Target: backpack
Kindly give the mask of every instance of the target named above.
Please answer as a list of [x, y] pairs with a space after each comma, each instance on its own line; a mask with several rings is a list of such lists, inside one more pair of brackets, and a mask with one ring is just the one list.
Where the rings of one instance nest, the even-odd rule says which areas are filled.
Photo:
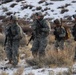
[[50, 22], [47, 20], [46, 21], [49, 28], [48, 34], [50, 34], [51, 30]]
[[70, 30], [71, 29], [69, 29], [65, 27], [64, 26], [66, 33], [65, 40], [69, 39], [71, 37]]
[[19, 29], [20, 29], [20, 33], [18, 39], [20, 40], [25, 36], [23, 31], [21, 27], [18, 25]]

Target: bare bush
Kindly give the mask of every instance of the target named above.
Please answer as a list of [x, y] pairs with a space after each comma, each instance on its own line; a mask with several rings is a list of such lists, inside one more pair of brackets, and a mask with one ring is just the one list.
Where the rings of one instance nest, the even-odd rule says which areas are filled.
[[17, 5], [18, 4], [14, 3], [9, 6], [13, 8], [16, 4]]
[[2, 45], [3, 47], [5, 38], [4, 34], [1, 34], [0, 32], [0, 45]]
[[13, 13], [11, 12], [7, 12], [6, 15], [11, 15]]
[[8, 8], [6, 7], [1, 8], [3, 9], [3, 13], [4, 12], [8, 11]]
[[5, 58], [5, 54], [2, 46], [0, 46], [0, 60], [1, 60]]
[[43, 8], [39, 6], [40, 7], [36, 7], [36, 10], [41, 10]]
[[68, 9], [62, 9], [61, 11], [61, 15], [62, 14], [69, 11]]
[[24, 70], [24, 68], [20, 68], [12, 75], [22, 75], [22, 74]]
[[23, 35], [25, 36], [21, 39], [20, 44], [20, 46], [24, 46], [27, 45], [28, 41], [28, 39], [26, 38], [28, 38], [26, 34]]
[[0, 75], [9, 75], [9, 74], [3, 71], [0, 73]]
[[37, 3], [39, 4], [46, 2], [44, 1], [46, 0], [42, 0]]

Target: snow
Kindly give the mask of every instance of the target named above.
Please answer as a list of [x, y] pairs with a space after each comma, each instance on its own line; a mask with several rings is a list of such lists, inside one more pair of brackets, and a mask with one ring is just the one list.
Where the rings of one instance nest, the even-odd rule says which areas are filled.
[[[8, 67], [8, 69], [2, 70], [4, 69], [0, 69], [0, 70], [0, 74], [2, 72], [8, 73], [10, 75], [14, 75], [14, 73], [16, 73], [18, 69], [23, 68], [24, 68], [23, 71], [22, 75], [27, 75], [31, 73], [35, 75], [51, 75], [53, 72], [53, 75], [57, 75], [57, 73], [62, 72], [67, 72], [68, 70], [68, 68], [66, 67], [61, 67], [63, 68], [59, 67], [53, 68], [46, 67], [37, 69], [33, 69], [36, 67], [34, 66], [28, 66], [26, 62], [25, 64], [25, 59], [24, 59], [20, 60], [20, 62], [18, 64], [19, 68], [15, 68], [11, 67], [12, 68]], [[5, 67], [6, 66], [10, 66], [10, 64], [8, 65], [7, 63], [7, 65], [5, 64], [9, 61], [4, 61], [4, 60], [0, 62], [0, 68], [3, 66]]]
[[[32, 65], [31, 67], [25, 67], [23, 71], [22, 75], [27, 75], [31, 73], [35, 75], [49, 75], [53, 73], [55, 75], [57, 75], [58, 72], [65, 72], [66, 71], [67, 73], [68, 69], [69, 68], [43, 68], [37, 69], [33, 69]], [[0, 74], [1, 72], [5, 72], [9, 74], [9, 75], [13, 75], [15, 73], [17, 73], [15, 72], [19, 69], [17, 68], [11, 68], [10, 70], [10, 68], [6, 70], [0, 70]]]
[[[45, 18], [55, 18], [53, 19], [58, 18], [62, 18], [67, 15], [71, 15], [70, 16], [76, 13], [75, 11], [76, 9], [76, 3], [72, 3], [73, 0], [69, 0], [59, 1], [54, 1], [46, 0], [47, 4], [48, 3], [50, 2], [54, 4], [45, 6], [45, 2], [44, 2], [40, 4], [37, 3], [41, 0], [34, 0], [36, 1], [32, 0], [23, 0], [25, 1], [17, 2], [19, 3], [15, 2], [15, 1], [4, 4], [3, 3], [0, 7], [0, 15], [5, 15], [6, 13], [2, 11], [2, 7], [7, 7], [9, 10], [10, 11], [14, 13], [15, 12], [20, 12], [16, 14], [18, 16], [22, 18], [24, 17], [31, 18], [29, 17], [33, 14], [31, 13], [38, 12], [37, 10], [33, 11], [31, 10], [34, 9], [36, 9], [37, 6], [41, 6], [42, 8], [43, 9], [47, 7], [51, 9], [49, 10], [47, 10], [47, 11], [50, 15], [46, 15]], [[66, 4], [72, 4], [69, 6], [65, 8], [69, 9], [69, 11], [62, 14], [60, 14], [60, 9], [57, 9], [58, 7], [63, 6]], [[21, 10], [21, 6], [22, 7], [21, 5], [26, 5], [26, 4], [28, 5], [32, 5], [35, 6], [31, 9], [27, 8], [28, 9]], [[17, 3], [17, 5], [13, 8], [12, 8], [9, 6], [13, 3]], [[53, 10], [54, 10], [54, 12], [50, 11]], [[44, 13], [46, 13], [46, 11], [43, 12]], [[25, 2], [27, 3], [24, 3]], [[40, 10], [39, 9], [39, 11], [40, 11]], [[56, 13], [57, 13], [57, 14], [56, 15]]]

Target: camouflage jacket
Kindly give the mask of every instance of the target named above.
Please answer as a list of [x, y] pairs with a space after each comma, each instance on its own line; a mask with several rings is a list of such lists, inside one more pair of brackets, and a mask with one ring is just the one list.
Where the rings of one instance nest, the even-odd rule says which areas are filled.
[[34, 32], [34, 36], [37, 37], [47, 37], [49, 30], [48, 22], [46, 20], [42, 19], [43, 20], [35, 20], [32, 26], [32, 28]]
[[76, 24], [75, 24], [72, 29], [72, 34], [74, 38], [75, 42], [76, 40]]
[[66, 31], [64, 27], [55, 27], [54, 30], [55, 39], [57, 40], [61, 40], [65, 38], [66, 34]]

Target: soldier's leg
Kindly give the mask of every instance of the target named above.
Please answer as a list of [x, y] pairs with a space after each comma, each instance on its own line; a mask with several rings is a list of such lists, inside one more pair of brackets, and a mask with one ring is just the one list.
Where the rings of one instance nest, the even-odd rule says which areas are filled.
[[59, 42], [57, 39], [55, 42], [55, 49], [58, 53]]
[[65, 49], [64, 48], [64, 40], [61, 40], [59, 44], [60, 51], [61, 50]]
[[45, 49], [47, 45], [47, 38], [42, 38], [41, 40], [40, 38], [39, 50], [39, 59], [42, 60], [45, 58]]
[[36, 58], [37, 58], [38, 53], [38, 49], [39, 45], [38, 39], [34, 39], [34, 41], [31, 49], [33, 57]]
[[[76, 46], [74, 52], [75, 51], [74, 57], [74, 61], [76, 61]], [[75, 44], [76, 45], [76, 41]]]
[[7, 57], [9, 61], [8, 63], [10, 63], [11, 65], [12, 61], [12, 53], [10, 44], [8, 44], [10, 43], [6, 44], [5, 50]]
[[13, 66], [16, 66], [18, 64], [19, 54], [19, 49], [18, 51], [19, 47], [19, 42], [20, 41], [16, 40], [14, 42], [13, 40], [12, 47], [12, 54]]

